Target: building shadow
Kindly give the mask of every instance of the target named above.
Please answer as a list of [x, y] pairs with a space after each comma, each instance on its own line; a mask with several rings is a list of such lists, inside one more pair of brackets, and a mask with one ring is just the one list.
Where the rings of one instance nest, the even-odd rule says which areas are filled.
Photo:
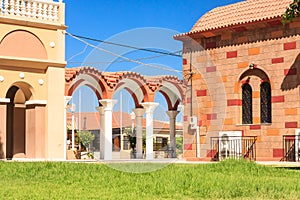
[[0, 159], [4, 159], [5, 157], [3, 149], [3, 144], [0, 136]]
[[290, 68], [284, 71], [285, 76], [281, 85], [281, 90], [284, 91], [291, 90], [297, 88], [300, 84], [300, 55], [299, 53], [294, 62]]
[[298, 170], [296, 171], [300, 170], [300, 167], [283, 167], [284, 169], [291, 170]]

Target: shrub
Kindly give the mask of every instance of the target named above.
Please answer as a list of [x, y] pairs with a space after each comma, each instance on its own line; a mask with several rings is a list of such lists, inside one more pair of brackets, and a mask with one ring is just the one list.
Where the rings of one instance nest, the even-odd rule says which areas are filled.
[[79, 131], [78, 134], [79, 140], [84, 147], [87, 148], [88, 148], [89, 144], [95, 139], [95, 136], [89, 131], [83, 130], [85, 131]]

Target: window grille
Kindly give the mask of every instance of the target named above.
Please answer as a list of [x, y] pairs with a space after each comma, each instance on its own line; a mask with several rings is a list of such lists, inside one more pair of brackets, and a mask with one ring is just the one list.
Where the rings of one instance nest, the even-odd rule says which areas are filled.
[[251, 86], [247, 83], [242, 86], [242, 123], [245, 124], [252, 124], [252, 90]]
[[270, 83], [268, 82], [264, 82], [261, 84], [260, 91], [260, 98], [261, 104], [260, 102], [261, 118], [261, 123], [271, 123], [271, 90]]

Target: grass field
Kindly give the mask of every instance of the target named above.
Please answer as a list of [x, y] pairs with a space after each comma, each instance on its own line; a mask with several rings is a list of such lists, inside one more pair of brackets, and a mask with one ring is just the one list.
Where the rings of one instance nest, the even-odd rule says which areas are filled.
[[[115, 170], [105, 164], [77, 163], [41, 162], [37, 163], [27, 162], [0, 162], [0, 199], [153, 199], [234, 199], [300, 199], [300, 170], [269, 167], [265, 166], [261, 166], [251, 162], [239, 161], [225, 161], [220, 163], [212, 164], [188, 165], [190, 164], [171, 164], [159, 170], [149, 173], [128, 173]], [[123, 166], [127, 168], [138, 167], [144, 167], [145, 164], [128, 163]]]

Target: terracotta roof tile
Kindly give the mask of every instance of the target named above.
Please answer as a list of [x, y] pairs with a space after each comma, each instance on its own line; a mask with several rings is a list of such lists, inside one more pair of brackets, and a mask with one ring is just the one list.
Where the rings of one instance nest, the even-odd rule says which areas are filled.
[[242, 24], [272, 19], [281, 17], [291, 2], [292, 4], [292, 0], [248, 0], [229, 5], [215, 8], [203, 15], [195, 24], [189, 33], [189, 34], [199, 32], [203, 32], [216, 29]]
[[[82, 112], [79, 116], [79, 113], [75, 113], [76, 127], [78, 126], [78, 128], [82, 129], [84, 125], [84, 120], [86, 120], [86, 130], [95, 130], [99, 129], [100, 125], [100, 117], [99, 113], [95, 112]], [[130, 114], [125, 112], [122, 112], [122, 127], [131, 127], [132, 123]], [[116, 111], [118, 112], [113, 112], [112, 121], [112, 127], [115, 128], [119, 128], [120, 126], [120, 112]], [[154, 129], [169, 129], [169, 122], [154, 120]], [[67, 111], [67, 126], [70, 131], [71, 128], [71, 113]], [[146, 120], [147, 119], [143, 118], [143, 127], [146, 127]], [[176, 129], [182, 129], [182, 125], [176, 125]]]

